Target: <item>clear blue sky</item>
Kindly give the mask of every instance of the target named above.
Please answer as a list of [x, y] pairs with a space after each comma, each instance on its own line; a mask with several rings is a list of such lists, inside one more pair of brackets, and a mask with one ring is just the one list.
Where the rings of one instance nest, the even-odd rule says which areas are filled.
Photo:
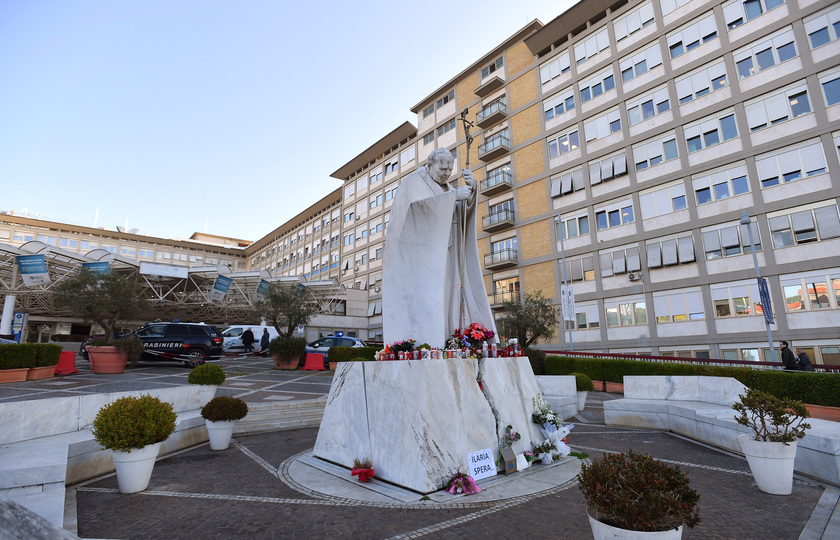
[[194, 231], [257, 240], [340, 185], [330, 174], [404, 121], [417, 122], [408, 109], [533, 19], [547, 23], [574, 3], [570, 0], [394, 1], [342, 2], [140, 0], [0, 0], [0, 210], [23, 212], [45, 219], [90, 226], [126, 226], [154, 236], [188, 238]]

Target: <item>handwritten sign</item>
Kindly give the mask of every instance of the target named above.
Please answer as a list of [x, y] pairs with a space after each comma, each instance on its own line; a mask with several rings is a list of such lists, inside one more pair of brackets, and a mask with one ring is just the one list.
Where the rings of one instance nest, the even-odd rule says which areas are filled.
[[469, 475], [476, 481], [487, 477], [496, 475], [496, 468], [492, 456], [493, 454], [490, 448], [468, 453], [467, 458], [468, 468], [470, 472]]

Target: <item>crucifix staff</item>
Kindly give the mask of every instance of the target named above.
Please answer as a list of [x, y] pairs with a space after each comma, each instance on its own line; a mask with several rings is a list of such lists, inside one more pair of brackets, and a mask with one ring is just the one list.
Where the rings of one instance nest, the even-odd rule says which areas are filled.
[[[460, 211], [461, 238], [460, 249], [461, 247], [460, 276], [460, 295], [459, 318], [460, 327], [462, 330], [468, 325], [465, 320], [466, 302], [464, 283], [466, 260], [467, 219], [467, 207], [470, 202], [477, 195], [474, 191], [469, 199], [462, 202], [459, 207]], [[465, 108], [460, 115], [460, 120], [463, 125], [466, 142], [466, 149], [465, 170], [469, 170], [470, 149], [473, 139], [469, 131], [471, 127], [474, 127], [474, 123], [467, 120], [468, 108]]]

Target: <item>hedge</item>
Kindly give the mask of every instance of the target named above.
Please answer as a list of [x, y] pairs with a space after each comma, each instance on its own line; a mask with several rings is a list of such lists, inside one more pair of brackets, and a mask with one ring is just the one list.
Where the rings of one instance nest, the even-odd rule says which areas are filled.
[[357, 361], [358, 358], [363, 358], [369, 361], [374, 361], [376, 352], [381, 349], [374, 347], [330, 347], [328, 355], [328, 361], [333, 362]]
[[28, 368], [57, 365], [59, 361], [59, 356], [62, 350], [61, 346], [53, 344], [24, 343], [26, 344], [0, 344], [0, 369]]
[[648, 362], [620, 359], [588, 358], [579, 358], [559, 356], [548, 356], [545, 361], [546, 375], [568, 375], [576, 372], [586, 374], [593, 380], [622, 383], [625, 375], [717, 376], [734, 378], [749, 388], [757, 389], [771, 394], [781, 399], [793, 399], [816, 405], [840, 407], [840, 374], [828, 373], [791, 373], [774, 370], [760, 370], [747, 367], [715, 366], [692, 364]]

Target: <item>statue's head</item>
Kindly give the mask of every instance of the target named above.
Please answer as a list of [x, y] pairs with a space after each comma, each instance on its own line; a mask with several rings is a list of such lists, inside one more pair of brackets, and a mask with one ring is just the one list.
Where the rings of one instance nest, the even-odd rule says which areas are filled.
[[443, 185], [447, 183], [452, 172], [454, 163], [454, 159], [450, 151], [444, 148], [437, 148], [429, 156], [426, 166], [430, 175], [438, 184]]

